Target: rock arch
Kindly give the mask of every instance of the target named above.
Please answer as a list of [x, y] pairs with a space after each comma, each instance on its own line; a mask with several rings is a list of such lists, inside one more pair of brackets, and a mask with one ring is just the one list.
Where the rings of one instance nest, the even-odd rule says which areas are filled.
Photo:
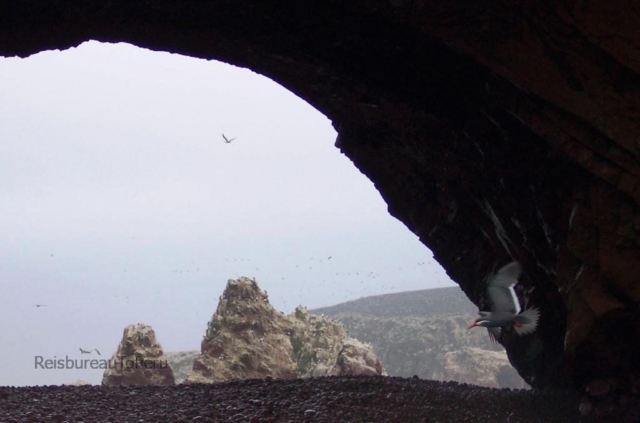
[[639, 118], [640, 66], [636, 26], [639, 12], [615, 0], [607, 2], [503, 2], [496, 0], [459, 3], [440, 0], [311, 1], [307, 2], [260, 0], [197, 2], [158, 0], [153, 2], [122, 0], [103, 2], [33, 0], [0, 3], [0, 56], [26, 56], [44, 50], [69, 48], [91, 39], [106, 42], [128, 42], [141, 47], [231, 63], [251, 69], [275, 80], [329, 117], [339, 134], [336, 144], [374, 183], [389, 206], [389, 211], [418, 236], [470, 298], [480, 306], [486, 302], [482, 277], [512, 258], [522, 261], [525, 269], [521, 294], [542, 308], [543, 317], [537, 334], [521, 339], [506, 337], [504, 344], [514, 365], [533, 387], [572, 383], [582, 386], [596, 378], [639, 374], [637, 361], [640, 332], [640, 207]]

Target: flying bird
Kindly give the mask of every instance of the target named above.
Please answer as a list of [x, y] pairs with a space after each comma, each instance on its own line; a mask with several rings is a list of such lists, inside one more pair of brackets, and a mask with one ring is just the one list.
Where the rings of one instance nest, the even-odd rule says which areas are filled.
[[236, 137], [229, 139], [223, 134], [222, 133], [223, 140], [224, 138], [225, 143], [230, 143], [237, 138], [234, 138]]
[[91, 350], [87, 351], [88, 350], [82, 350], [84, 349], [80, 348], [79, 349], [82, 354], [90, 354], [91, 352]]
[[514, 261], [504, 266], [494, 275], [489, 279], [487, 289], [488, 294], [492, 302], [491, 312], [483, 311], [479, 311], [480, 316], [468, 329], [475, 327], [486, 327], [489, 333], [489, 337], [493, 343], [497, 343], [501, 335], [503, 328], [512, 327], [515, 331], [520, 336], [532, 333], [536, 330], [540, 313], [537, 308], [531, 308], [520, 313], [521, 309], [520, 305], [515, 293], [514, 287], [518, 282], [522, 269], [520, 264]]
[[48, 305], [44, 304], [35, 304], [34, 306], [38, 308], [42, 307], [46, 307]]

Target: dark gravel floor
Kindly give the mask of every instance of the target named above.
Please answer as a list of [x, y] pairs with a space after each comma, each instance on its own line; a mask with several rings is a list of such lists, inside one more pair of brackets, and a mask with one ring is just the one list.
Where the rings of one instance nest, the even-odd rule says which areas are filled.
[[0, 387], [0, 422], [241, 422], [486, 422], [560, 422], [567, 423], [580, 421], [578, 397], [575, 393], [555, 391], [496, 390], [451, 382], [441, 382], [393, 377], [327, 377], [322, 378], [287, 380], [249, 380], [207, 385], [182, 385], [162, 387], [112, 387], [88, 386]]

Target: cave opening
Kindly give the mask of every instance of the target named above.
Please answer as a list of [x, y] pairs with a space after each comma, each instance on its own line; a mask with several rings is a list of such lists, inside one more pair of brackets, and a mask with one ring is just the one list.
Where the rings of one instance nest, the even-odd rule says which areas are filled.
[[[125, 43], [110, 44], [91, 41], [65, 51], [45, 51], [24, 59], [4, 58], [0, 60], [3, 100], [0, 104], [1, 174], [2, 254], [6, 260], [0, 274], [8, 288], [2, 334], [21, 324], [26, 337], [4, 352], [6, 361], [16, 362], [18, 355], [62, 357], [77, 350], [76, 340], [108, 351], [116, 343], [123, 326], [137, 322], [154, 323], [166, 350], [195, 349], [202, 335], [201, 324], [209, 319], [227, 279], [242, 276], [255, 277], [276, 308], [290, 313], [299, 303], [313, 309], [367, 296], [455, 285], [416, 236], [387, 212], [387, 206], [371, 182], [333, 145], [336, 135], [329, 120], [308, 104], [266, 77], [223, 63], [146, 50]], [[35, 372], [29, 360], [1, 377], [5, 384], [49, 384], [88, 377]]]

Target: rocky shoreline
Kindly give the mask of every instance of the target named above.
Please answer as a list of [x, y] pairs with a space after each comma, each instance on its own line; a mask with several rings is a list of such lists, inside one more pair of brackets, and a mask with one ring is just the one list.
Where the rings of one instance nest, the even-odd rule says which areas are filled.
[[219, 422], [223, 421], [272, 423], [279, 422], [431, 422], [561, 422], [566, 423], [597, 420], [581, 419], [579, 412], [579, 397], [575, 392], [550, 390], [529, 390], [491, 389], [453, 382], [441, 382], [410, 378], [371, 376], [333, 376], [301, 379], [255, 379], [212, 384], [124, 387], [78, 386], [0, 387], [0, 423], [40, 422]]

